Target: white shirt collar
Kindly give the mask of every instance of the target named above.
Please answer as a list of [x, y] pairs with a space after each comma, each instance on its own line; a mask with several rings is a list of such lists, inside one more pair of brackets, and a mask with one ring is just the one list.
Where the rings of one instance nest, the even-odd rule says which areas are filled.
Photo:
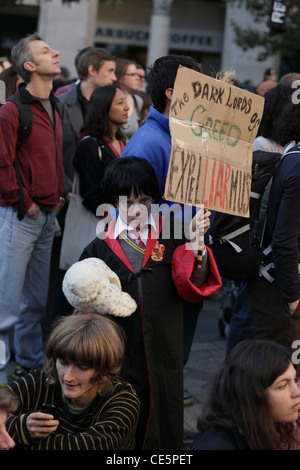
[[[135, 230], [135, 229], [123, 221], [119, 215], [116, 222], [116, 223], [114, 227], [114, 235], [116, 239], [121, 233], [125, 231], [126, 233]], [[141, 240], [146, 244], [148, 237], [148, 226], [151, 225], [156, 232], [156, 224], [152, 214], [150, 214], [148, 220], [148, 225], [146, 224], [143, 229], [139, 232], [140, 234]]]

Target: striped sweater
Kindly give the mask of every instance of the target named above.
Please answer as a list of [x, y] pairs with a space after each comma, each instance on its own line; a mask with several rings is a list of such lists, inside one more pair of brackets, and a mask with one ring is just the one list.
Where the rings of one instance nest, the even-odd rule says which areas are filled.
[[[133, 450], [135, 445], [135, 432], [140, 410], [139, 400], [133, 388], [127, 383], [118, 378], [113, 381], [113, 391], [109, 396], [103, 397], [99, 394], [89, 406], [79, 413], [72, 413], [58, 384], [50, 385], [46, 383], [46, 375], [42, 372], [36, 372], [25, 376], [17, 381], [11, 382], [8, 386], [19, 398], [21, 404], [16, 414], [9, 416], [6, 424], [7, 430], [16, 443], [16, 449], [25, 450]], [[26, 419], [30, 412], [40, 411], [42, 403], [56, 404], [59, 411], [59, 426], [55, 432], [44, 438], [35, 440], [30, 437], [26, 424]]]

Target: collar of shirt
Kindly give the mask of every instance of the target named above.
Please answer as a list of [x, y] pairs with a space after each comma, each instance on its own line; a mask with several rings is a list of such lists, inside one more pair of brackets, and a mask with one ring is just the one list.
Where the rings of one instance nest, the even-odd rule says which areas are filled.
[[[118, 216], [114, 229], [114, 235], [116, 239], [121, 233], [125, 231], [128, 236], [130, 236], [130, 231], [135, 231], [135, 229], [123, 221], [120, 216]], [[156, 230], [156, 224], [152, 214], [150, 214], [148, 220], [148, 224], [145, 225], [143, 229], [139, 232], [141, 239], [145, 245], [146, 246], [148, 238], [149, 226], [149, 225], [153, 227], [154, 230]]]

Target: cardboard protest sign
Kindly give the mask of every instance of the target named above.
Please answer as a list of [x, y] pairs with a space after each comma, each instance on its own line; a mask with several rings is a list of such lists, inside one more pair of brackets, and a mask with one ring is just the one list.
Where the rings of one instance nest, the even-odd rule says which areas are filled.
[[206, 208], [235, 215], [248, 217], [251, 182], [252, 148], [261, 119], [264, 103], [264, 98], [225, 82], [220, 81], [184, 67], [180, 66], [176, 77], [170, 111], [170, 129], [172, 140], [172, 147], [165, 189], [164, 198], [170, 201], [197, 206], [203, 204]]

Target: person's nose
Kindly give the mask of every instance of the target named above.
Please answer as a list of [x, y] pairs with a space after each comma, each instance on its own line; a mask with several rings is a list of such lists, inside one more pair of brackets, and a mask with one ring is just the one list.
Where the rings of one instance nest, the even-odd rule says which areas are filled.
[[6, 429], [0, 432], [0, 450], [4, 450], [13, 448], [15, 446], [15, 442], [14, 441], [10, 436], [6, 430]]
[[137, 203], [133, 205], [133, 210], [136, 215], [139, 216], [141, 212], [141, 208], [140, 204]]
[[57, 57], [56, 56], [58, 57], [60, 54], [60, 52], [56, 50], [52, 49], [52, 53], [53, 57]]
[[73, 365], [69, 365], [66, 369], [64, 375], [64, 381], [67, 382], [72, 382], [75, 376], [74, 373], [74, 367]]
[[293, 382], [292, 393], [292, 397], [295, 398], [300, 396], [300, 386], [299, 382], [295, 382], [294, 384]]
[[137, 217], [139, 216], [141, 211], [141, 207], [139, 203], [135, 203], [131, 205], [128, 212], [128, 215], [135, 217]]

